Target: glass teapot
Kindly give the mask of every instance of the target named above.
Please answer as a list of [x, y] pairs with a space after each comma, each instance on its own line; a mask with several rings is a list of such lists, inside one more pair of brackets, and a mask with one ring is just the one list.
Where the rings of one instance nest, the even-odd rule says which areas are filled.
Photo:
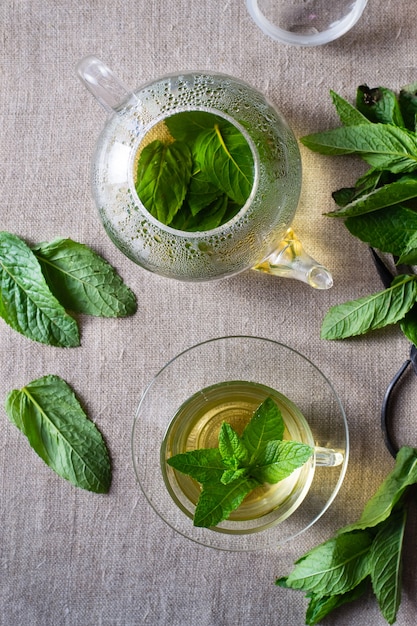
[[[251, 268], [271, 274], [298, 279], [318, 289], [326, 289], [332, 286], [332, 278], [329, 272], [306, 253], [291, 228], [301, 189], [301, 158], [294, 135], [281, 115], [259, 92], [240, 80], [221, 74], [198, 72], [176, 74], [153, 81], [132, 92], [125, 87], [107, 66], [93, 55], [78, 62], [77, 71], [83, 83], [108, 113], [107, 121], [97, 143], [93, 163], [92, 182], [93, 194], [105, 230], [117, 247], [129, 258], [144, 268], [163, 276], [188, 281], [201, 281], [226, 277]], [[252, 188], [246, 202], [229, 221], [213, 229], [190, 232], [165, 225], [151, 214], [140, 200], [136, 190], [135, 165], [141, 144], [153, 129], [163, 120], [183, 111], [204, 111], [212, 113], [233, 124], [243, 135], [251, 149], [254, 167]]]

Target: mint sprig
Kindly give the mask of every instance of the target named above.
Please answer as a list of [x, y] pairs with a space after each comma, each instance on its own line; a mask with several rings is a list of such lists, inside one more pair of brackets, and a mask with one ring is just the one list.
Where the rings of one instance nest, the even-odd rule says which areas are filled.
[[[403, 88], [398, 95], [383, 86], [371, 90], [364, 84], [357, 89], [355, 106], [333, 92], [331, 96], [343, 126], [301, 138], [302, 143], [314, 151], [329, 155], [346, 154], [357, 155], [372, 166], [364, 175], [359, 178], [354, 186], [334, 191], [333, 196], [338, 208], [327, 213], [328, 216], [342, 218], [351, 234], [384, 253], [392, 254], [397, 260], [397, 265], [413, 265], [417, 263], [417, 135], [416, 131], [417, 107], [417, 83]], [[417, 345], [417, 317], [414, 313], [414, 306], [417, 302], [416, 277], [412, 272], [406, 272], [396, 277], [389, 288], [373, 294], [332, 307], [324, 318], [320, 336], [325, 339], [340, 339], [365, 333], [392, 324], [397, 324], [408, 339]]]
[[281, 587], [303, 590], [309, 599], [305, 623], [312, 626], [318, 623], [333, 610], [343, 604], [357, 599], [372, 587], [382, 613], [389, 625], [395, 622], [401, 599], [402, 548], [407, 510], [407, 500], [413, 487], [417, 482], [417, 449], [402, 447], [397, 454], [395, 466], [374, 495], [368, 502], [358, 522], [340, 529], [335, 536], [314, 548], [297, 560], [294, 569], [288, 576], [276, 579], [276, 584]]
[[197, 503], [194, 515], [194, 526], [213, 527], [228, 518], [232, 512], [238, 508], [246, 496], [254, 489], [265, 483], [274, 484], [288, 477], [296, 469], [302, 466], [313, 455], [313, 449], [306, 444], [283, 440], [285, 426], [281, 411], [270, 396], [256, 410], [253, 416], [246, 426], [241, 436], [227, 423], [222, 424], [218, 437], [219, 447], [194, 450], [175, 455], [167, 460], [168, 465], [181, 472], [190, 476], [202, 485], [202, 490]]

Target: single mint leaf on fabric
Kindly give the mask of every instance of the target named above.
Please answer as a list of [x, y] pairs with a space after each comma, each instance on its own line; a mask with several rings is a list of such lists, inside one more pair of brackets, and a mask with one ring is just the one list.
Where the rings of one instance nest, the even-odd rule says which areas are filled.
[[339, 595], [350, 591], [370, 575], [369, 553], [373, 538], [372, 534], [364, 531], [340, 535], [325, 542], [314, 548], [296, 562], [295, 568], [285, 580], [286, 587], [324, 596]]
[[80, 313], [97, 316], [112, 317], [120, 317], [133, 314], [137, 307], [136, 297], [133, 293], [124, 283], [113, 267], [87, 246], [69, 239], [59, 238], [49, 243], [41, 243], [33, 247], [32, 249], [40, 264], [46, 280], [52, 292], [65, 308]]
[[315, 594], [308, 594], [310, 601], [306, 613], [306, 624], [309, 626], [314, 626], [320, 622], [333, 610], [347, 603], [353, 602], [365, 594], [369, 588], [369, 580], [366, 578], [350, 591], [342, 594], [327, 596], [323, 596]]
[[364, 124], [371, 123], [358, 109], [332, 90], [330, 90], [330, 94], [334, 105], [341, 121], [344, 126], [348, 126]]
[[373, 589], [382, 613], [389, 624], [394, 624], [401, 599], [402, 550], [406, 519], [406, 511], [404, 507], [390, 516], [381, 526], [371, 546], [370, 555], [371, 577]]
[[179, 142], [166, 144], [156, 139], [143, 149], [138, 162], [136, 188], [139, 197], [144, 206], [156, 219], [168, 226], [183, 203], [187, 191], [192, 169], [192, 159], [190, 150], [186, 144]]
[[357, 88], [356, 104], [359, 111], [367, 118], [374, 123], [392, 124], [401, 127], [405, 126], [397, 97], [393, 91], [384, 87], [379, 87], [371, 89], [366, 85], [362, 85]]
[[242, 133], [231, 124], [223, 125], [216, 124], [214, 128], [204, 131], [198, 136], [194, 148], [194, 156], [198, 165], [207, 178], [239, 205], [243, 205], [249, 196], [253, 185], [254, 177], [254, 162], [250, 147]]
[[307, 462], [314, 452], [313, 448], [305, 444], [292, 441], [269, 441], [263, 453], [257, 457], [256, 466], [251, 468], [251, 475], [258, 479], [261, 483], [265, 482], [274, 484], [286, 478]]
[[250, 421], [244, 429], [241, 439], [249, 453], [250, 457], [250, 464], [254, 464], [257, 460], [264, 452], [269, 441], [282, 440], [285, 427], [281, 412], [279, 408], [272, 398], [268, 397], [256, 410]]
[[58, 376], [49, 375], [33, 381], [20, 390], [13, 390], [6, 398], [5, 407], [8, 417], [21, 431], [27, 438], [34, 451], [59, 475], [78, 487], [98, 493], [107, 493], [111, 482], [111, 472], [110, 459], [103, 437], [93, 422], [89, 420], [68, 384]]
[[231, 469], [225, 470], [221, 478], [221, 483], [226, 484], [228, 484], [238, 479], [249, 476], [248, 475], [248, 468], [242, 467], [244, 468], [237, 469], [235, 470]]
[[401, 263], [413, 264], [417, 263], [417, 212], [400, 205], [396, 205], [376, 212], [347, 219], [345, 224], [351, 234], [375, 248], [383, 252], [388, 252], [399, 258]]
[[389, 124], [362, 124], [355, 126], [345, 126], [331, 130], [306, 136], [300, 140], [304, 145], [314, 151], [328, 155], [334, 155], [357, 154], [375, 168], [388, 170], [393, 173], [405, 173], [415, 171], [417, 167], [417, 136], [409, 131]]
[[190, 476], [200, 483], [205, 483], [220, 482], [223, 474], [226, 468], [218, 448], [208, 448], [189, 451], [184, 453], [176, 454], [167, 460], [168, 465], [181, 472]]
[[227, 120], [212, 113], [204, 111], [185, 111], [173, 115], [165, 119], [164, 121], [169, 130], [171, 135], [177, 140], [184, 142], [194, 142], [197, 136], [204, 130], [213, 129], [215, 125], [232, 125]]
[[399, 95], [399, 104], [406, 127], [410, 130], [416, 132], [417, 130], [417, 83], [413, 83], [401, 88]]
[[372, 212], [413, 199], [417, 197], [417, 178], [409, 177], [401, 177], [400, 179], [385, 185], [377, 188], [354, 199], [343, 207], [334, 211], [326, 213], [327, 216], [336, 217], [352, 217]]
[[203, 484], [203, 488], [198, 501], [194, 515], [194, 525], [200, 527], [213, 527], [228, 518], [232, 512], [238, 508], [244, 499], [259, 483], [253, 479], [243, 478], [239, 478], [228, 484], [224, 484], [220, 482]]
[[339, 533], [344, 533], [374, 527], [388, 518], [396, 504], [397, 504], [409, 486], [417, 483], [417, 449], [405, 446], [398, 451], [394, 468], [385, 479], [375, 494], [368, 502], [364, 509], [360, 518], [357, 522], [341, 529]]
[[244, 464], [249, 461], [249, 452], [237, 433], [231, 426], [230, 424], [224, 422], [221, 427], [219, 434], [219, 450], [223, 459], [234, 458], [240, 463]]
[[372, 295], [331, 307], [323, 319], [321, 331], [321, 338], [330, 340], [341, 339], [361, 334], [393, 324], [402, 319], [413, 306], [417, 299], [417, 276], [398, 276], [396, 282], [387, 289]]
[[34, 254], [22, 240], [13, 234], [3, 231], [0, 235], [0, 315], [12, 328], [32, 340], [53, 346], [68, 347], [74, 347], [80, 344], [79, 332], [76, 321], [68, 315], [63, 307], [51, 292], [42, 273], [40, 265]]

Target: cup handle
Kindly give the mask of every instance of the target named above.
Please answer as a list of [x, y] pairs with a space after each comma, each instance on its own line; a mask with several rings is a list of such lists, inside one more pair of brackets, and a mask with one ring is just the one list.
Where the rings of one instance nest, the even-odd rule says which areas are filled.
[[316, 446], [314, 449], [315, 457], [315, 465], [323, 467], [334, 467], [342, 464], [344, 460], [344, 456], [343, 452], [334, 449]]
[[289, 227], [282, 241], [278, 244], [276, 249], [263, 261], [252, 268], [255, 270], [278, 276], [296, 279], [306, 283], [317, 289], [329, 289], [333, 284], [333, 279], [329, 271], [306, 253], [300, 241], [295, 235], [293, 230]]

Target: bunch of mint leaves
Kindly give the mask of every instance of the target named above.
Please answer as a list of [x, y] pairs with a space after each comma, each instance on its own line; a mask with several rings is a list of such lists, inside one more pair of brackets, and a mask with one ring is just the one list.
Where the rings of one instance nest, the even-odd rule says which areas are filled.
[[218, 116], [204, 111], [188, 111], [175, 114], [165, 119], [164, 123], [171, 135], [166, 140], [156, 139], [143, 148], [138, 159], [136, 183], [136, 190], [143, 205], [157, 220], [178, 230], [191, 231], [201, 231], [214, 229], [230, 220], [245, 203], [252, 189], [254, 177], [254, 164], [251, 150], [244, 136], [233, 124]]
[[170, 457], [166, 462], [175, 469], [190, 476], [203, 485], [194, 514], [194, 525], [201, 527], [213, 527], [228, 518], [232, 512], [238, 508], [246, 496], [254, 489], [265, 483], [274, 484], [289, 476], [294, 470], [302, 466], [313, 455], [313, 449], [308, 445], [283, 439], [285, 425], [279, 408], [272, 398], [268, 397], [259, 405], [240, 437], [226, 421], [222, 425], [218, 437], [219, 447], [193, 450]]
[[27, 438], [30, 445], [43, 461], [59, 475], [78, 487], [97, 493], [108, 493], [111, 481], [111, 466], [109, 454], [104, 440], [96, 425], [88, 418], [70, 386], [61, 378], [55, 375], [48, 375], [28, 383], [21, 389], [11, 391], [6, 398], [5, 409], [10, 420]]
[[15, 330], [32, 340], [49, 345], [63, 347], [74, 347], [80, 345], [80, 336], [77, 321], [67, 311], [95, 316], [112, 317], [120, 317], [133, 314], [137, 307], [136, 297], [131, 290], [127, 287], [111, 265], [87, 246], [69, 239], [58, 238], [48, 243], [42, 243], [31, 248], [19, 237], [6, 231], [0, 231], [0, 316]]
[[[358, 88], [355, 107], [332, 91], [331, 95], [338, 114], [342, 123], [342, 127], [302, 137], [301, 142], [313, 151], [327, 155], [358, 155], [371, 166], [357, 181], [354, 187], [344, 188], [334, 192], [333, 197], [338, 207], [327, 216], [343, 218], [350, 233], [379, 251], [393, 255], [399, 267], [417, 265], [417, 83], [402, 88], [398, 95], [390, 89], [382, 87], [371, 89], [365, 85]], [[413, 344], [417, 346], [417, 276], [406, 268], [395, 276], [389, 288], [374, 294], [332, 307], [323, 320], [321, 335], [323, 339], [342, 339], [398, 323], [403, 333]]]
[[309, 603], [306, 614], [306, 624], [312, 626], [318, 623], [333, 610], [344, 604], [355, 600], [368, 592], [370, 584], [378, 602], [381, 612], [390, 625], [395, 622], [401, 598], [402, 549], [407, 513], [407, 504], [417, 482], [417, 449], [409, 447], [402, 447], [397, 454], [395, 466], [372, 498], [367, 503], [358, 522], [340, 529], [334, 537], [309, 551], [297, 561], [293, 570], [288, 576], [277, 579], [276, 584], [282, 587], [304, 591], [309, 599]]

